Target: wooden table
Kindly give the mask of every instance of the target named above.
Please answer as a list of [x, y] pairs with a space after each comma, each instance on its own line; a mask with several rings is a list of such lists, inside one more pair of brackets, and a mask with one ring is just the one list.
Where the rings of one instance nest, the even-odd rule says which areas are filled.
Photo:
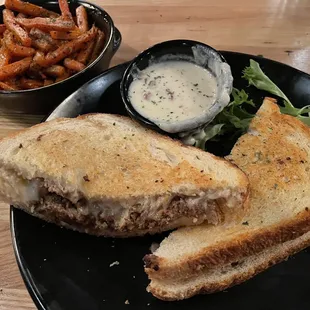
[[[251, 0], [150, 0], [92, 0], [97, 4], [102, 5], [113, 18], [123, 37], [123, 42], [111, 65], [115, 65], [131, 59], [140, 51], [155, 43], [166, 40], [180, 38], [185, 38], [202, 41], [219, 49], [237, 51], [253, 54], [261, 54], [266, 57], [286, 63], [306, 72], [310, 73], [310, 1], [306, 0], [293, 1], [277, 0], [263, 0], [259, 1]], [[7, 205], [0, 203], [0, 310], [36, 309], [27, 292], [17, 267], [12, 249], [9, 222], [9, 209]], [[0, 138], [19, 129], [30, 126], [40, 121], [43, 116], [23, 115], [14, 113], [0, 114]]]

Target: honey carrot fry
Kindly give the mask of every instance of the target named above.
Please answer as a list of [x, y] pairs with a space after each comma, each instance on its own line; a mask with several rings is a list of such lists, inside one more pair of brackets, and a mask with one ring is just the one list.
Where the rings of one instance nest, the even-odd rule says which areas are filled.
[[17, 90], [17, 88], [15, 88], [11, 85], [7, 84], [9, 83], [0, 82], [0, 90], [11, 91]]
[[28, 16], [23, 13], [18, 13], [16, 17], [17, 18], [28, 18], [26, 17]]
[[55, 39], [54, 41], [49, 34], [44, 32], [39, 29], [35, 28], [32, 28], [30, 32], [30, 36], [32, 40], [32, 45], [39, 50], [46, 53], [54, 50], [58, 47], [57, 46]]
[[6, 79], [22, 74], [27, 71], [31, 63], [32, 59], [32, 57], [28, 57], [19, 61], [3, 66], [0, 71], [0, 81], [4, 81]]
[[63, 59], [78, 51], [82, 48], [90, 41], [95, 38], [96, 32], [95, 27], [92, 28], [92, 29], [87, 32], [83, 34], [78, 38], [74, 40], [68, 42], [64, 44], [59, 47], [54, 51], [49, 53], [45, 56], [44, 60], [40, 59], [38, 59], [38, 64], [42, 66], [43, 67], [47, 67], [53, 65], [57, 63]]
[[57, 47], [59, 47], [63, 45], [64, 44], [68, 43], [70, 40], [55, 40], [57, 45]]
[[82, 33], [81, 32], [79, 29], [75, 29], [77, 30], [67, 31], [66, 32], [60, 31], [50, 31], [50, 34], [53, 39], [58, 40], [70, 40], [78, 38]]
[[22, 44], [26, 47], [30, 47], [32, 42], [31, 43], [31, 39], [26, 31], [17, 23], [13, 12], [7, 9], [4, 9], [3, 12], [3, 19], [5, 26], [6, 24], [7, 29], [12, 31]]
[[20, 18], [16, 19], [16, 20], [19, 24], [27, 29], [36, 28], [40, 29], [44, 31], [50, 31], [54, 30], [59, 31], [67, 31], [72, 30], [76, 27], [75, 26], [74, 22], [71, 20], [64, 20], [60, 18], [48, 18], [36, 17], [31, 19], [25, 18]]
[[77, 24], [81, 32], [85, 32], [89, 30], [88, 21], [87, 12], [84, 6], [80, 5], [76, 10]]
[[76, 60], [84, 64], [85, 65], [87, 64], [89, 59], [90, 59], [95, 43], [95, 40], [91, 40], [93, 41], [89, 42], [87, 48], [81, 50], [78, 55], [77, 54]]
[[44, 82], [44, 86], [46, 86], [50, 85], [54, 83], [54, 81], [50, 79], [45, 79]]
[[0, 24], [0, 34], [4, 33], [6, 29], [6, 28], [5, 24]]
[[36, 64], [33, 62], [32, 62], [29, 68], [26, 73], [28, 77], [30, 77], [32, 79], [41, 79], [43, 80], [47, 78], [45, 74], [44, 75], [42, 71], [39, 71], [42, 69]]
[[26, 2], [18, 0], [5, 0], [5, 5], [8, 9], [22, 13], [28, 15], [35, 17], [57, 17], [60, 15], [56, 13], [48, 10], [36, 5]]
[[14, 36], [12, 32], [8, 31], [7, 30], [4, 34], [4, 41], [5, 45], [9, 51], [11, 55], [19, 57], [26, 57], [31, 56], [35, 54], [35, 49], [28, 47], [26, 47], [16, 44], [14, 40]]
[[59, 5], [62, 17], [66, 20], [72, 20], [73, 22], [72, 14], [71, 14], [67, 0], [58, 0]]
[[44, 73], [50, 76], [55, 77], [59, 77], [65, 74], [66, 71], [64, 67], [59, 65], [53, 65], [49, 67], [44, 70]]
[[67, 71], [65, 71], [64, 75], [61, 76], [57, 78], [56, 79], [55, 81], [56, 83], [66, 79], [70, 77], [70, 73]]
[[22, 77], [20, 81], [21, 87], [24, 89], [30, 89], [42, 87], [44, 84], [44, 82], [40, 80], [30, 79], [23, 77]]
[[65, 58], [64, 61], [64, 66], [67, 68], [76, 72], [83, 71], [81, 70], [85, 69], [85, 65], [84, 64], [77, 61], [73, 59], [69, 58]]
[[33, 58], [33, 62], [32, 65], [37, 65], [35, 66], [40, 67], [39, 63], [44, 61], [44, 53], [40, 51], [37, 51]]
[[12, 78], [5, 80], [5, 83], [16, 90], [20, 89], [19, 80], [15, 77], [13, 78]]
[[0, 47], [0, 68], [8, 64], [9, 64], [10, 59], [10, 55], [9, 51], [5, 45], [4, 45]]
[[30, 32], [31, 39], [32, 38], [41, 39], [48, 42], [49, 43], [55, 47], [57, 47], [58, 42], [51, 37], [50, 34], [47, 33], [41, 30], [36, 28], [32, 28]]
[[100, 30], [98, 30], [98, 33], [96, 38], [95, 43], [90, 60], [90, 64], [92, 62], [98, 57], [102, 50], [104, 46], [105, 41], [104, 40], [105, 36], [103, 32]]
[[[35, 79], [45, 79], [47, 78], [45, 74], [42, 71], [42, 67], [37, 64], [34, 59], [35, 59], [36, 55], [41, 52], [37, 52], [30, 65], [29, 69], [27, 70], [27, 74], [30, 78]], [[42, 53], [42, 57], [44, 57], [44, 54]]]
[[42, 39], [32, 39], [32, 45], [37, 49], [41, 51], [46, 53], [50, 51], [54, 50], [54, 46], [52, 45], [48, 42]]

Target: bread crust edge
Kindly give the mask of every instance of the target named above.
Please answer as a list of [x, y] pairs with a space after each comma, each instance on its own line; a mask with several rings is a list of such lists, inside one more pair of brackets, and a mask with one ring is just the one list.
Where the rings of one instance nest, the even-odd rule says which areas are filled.
[[145, 271], [148, 275], [150, 280], [155, 279], [163, 279], [169, 277], [180, 278], [180, 274], [183, 277], [190, 277], [196, 273], [200, 273], [202, 269], [213, 268], [237, 261], [244, 257], [256, 254], [267, 248], [299, 237], [310, 230], [310, 208], [306, 208], [306, 210], [301, 213], [293, 220], [288, 221], [280, 226], [260, 229], [254, 233], [250, 231], [243, 233], [239, 238], [208, 247], [191, 257], [188, 257], [178, 264], [169, 265], [165, 266], [166, 260], [153, 254], [149, 254], [144, 257], [145, 267]]
[[[248, 267], [244, 272], [238, 274], [219, 282], [214, 282], [199, 286], [189, 289], [185, 292], [178, 294], [174, 294], [155, 286], [151, 282], [147, 289], [151, 293], [157, 298], [166, 301], [170, 301], [181, 300], [189, 298], [199, 294], [210, 294], [222, 291], [229, 288], [240, 284], [252, 278], [258, 274], [263, 272], [269, 268], [287, 259], [291, 256], [307, 248], [310, 244], [310, 235], [307, 239], [293, 246], [282, 253], [278, 254], [267, 261], [264, 262], [251, 268]], [[302, 238], [300, 236], [294, 239]]]

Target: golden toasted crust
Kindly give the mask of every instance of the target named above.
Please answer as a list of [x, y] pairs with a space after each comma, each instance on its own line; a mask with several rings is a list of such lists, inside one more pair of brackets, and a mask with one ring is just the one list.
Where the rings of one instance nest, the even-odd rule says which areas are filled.
[[225, 240], [209, 247], [203, 253], [202, 251], [188, 259], [185, 270], [184, 265], [176, 265], [173, 269], [164, 267], [165, 259], [152, 254], [144, 256], [145, 270], [151, 279], [163, 279], [169, 277], [179, 278], [181, 276], [183, 280], [188, 277], [192, 277], [193, 273], [198, 273], [205, 270], [230, 263], [260, 252], [265, 249], [284, 242], [297, 238], [310, 230], [310, 204], [308, 211], [301, 212], [296, 218], [287, 221], [278, 227], [258, 229], [254, 232], [250, 229], [243, 230], [240, 225], [240, 229], [243, 233], [236, 231], [232, 232], [236, 238]]
[[[68, 183], [77, 190], [81, 191], [87, 199], [97, 198], [103, 195], [110, 197], [125, 198], [132, 196], [160, 195], [169, 192], [178, 191], [177, 187], [181, 186], [194, 185], [194, 191], [212, 186], [213, 188], [238, 187], [246, 187], [248, 182], [246, 176], [229, 162], [192, 147], [186, 147], [176, 141], [139, 126], [127, 117], [103, 114], [85, 115], [75, 119], [58, 119], [37, 125], [20, 133], [4, 139], [0, 142], [0, 150], [3, 154], [0, 158], [0, 162], [13, 166], [17, 163], [20, 170], [29, 170], [26, 179], [31, 175], [44, 175], [65, 187]], [[66, 174], [66, 184], [62, 183], [64, 174]], [[84, 181], [86, 175], [89, 181]], [[125, 182], [118, 182], [121, 178]], [[228, 172], [230, 178], [226, 177]]]
[[[310, 166], [310, 129], [297, 119], [287, 115], [281, 115], [274, 99], [267, 98], [251, 124], [249, 132], [240, 138], [234, 147], [229, 158], [248, 175], [250, 183], [250, 207], [241, 221], [228, 225], [213, 227], [206, 225], [201, 225], [194, 228], [182, 228], [173, 233], [164, 241], [156, 252], [145, 257], [146, 269], [150, 279], [186, 279], [205, 270], [237, 261], [241, 258], [256, 254], [267, 248], [293, 239], [302, 235], [310, 230]], [[172, 245], [179, 249], [185, 248], [184, 255], [178, 255], [167, 254], [168, 248]], [[183, 246], [192, 239], [200, 245], [193, 249]]]

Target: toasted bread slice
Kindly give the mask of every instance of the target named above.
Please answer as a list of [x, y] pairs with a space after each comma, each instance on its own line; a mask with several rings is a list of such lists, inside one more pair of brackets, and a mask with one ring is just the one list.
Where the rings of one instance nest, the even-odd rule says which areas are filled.
[[[214, 227], [203, 224], [199, 226], [182, 228], [172, 233], [165, 239], [154, 253], [145, 257], [146, 270], [151, 281], [148, 290], [160, 298], [167, 299], [179, 299], [186, 298], [201, 292], [213, 292], [210, 283], [215, 287], [227, 287], [221, 284], [221, 277], [217, 283], [214, 276], [211, 280], [205, 275], [217, 273], [226, 266], [255, 256], [267, 249], [302, 236], [310, 230], [310, 129], [296, 118], [281, 114], [274, 100], [267, 98], [251, 123], [248, 133], [242, 136], [235, 145], [229, 158], [247, 174], [250, 182], [250, 191], [249, 208], [241, 221], [226, 223]], [[187, 294], [184, 290], [178, 294], [171, 293], [176, 289], [169, 284], [172, 280], [176, 283], [188, 283]], [[247, 268], [237, 274], [238, 279], [246, 279], [250, 277], [240, 273]], [[195, 277], [203, 279], [198, 288], [194, 282]], [[267, 262], [258, 266], [269, 266]], [[232, 281], [230, 285], [236, 283]], [[190, 282], [192, 278], [192, 287]]]
[[104, 114], [92, 114], [73, 119], [58, 119], [35, 126], [0, 142], [0, 198], [33, 215], [68, 228], [97, 235], [125, 237], [159, 232], [186, 225], [198, 224], [206, 220], [211, 223], [217, 224], [234, 213], [233, 209], [243, 209], [243, 204], [248, 194], [248, 180], [244, 173], [229, 162], [192, 147], [187, 147], [178, 142], [142, 127], [127, 117]]
[[228, 288], [242, 283], [247, 280], [264, 271], [268, 268], [287, 259], [290, 256], [306, 248], [310, 245], [310, 231], [301, 236], [289, 241], [268, 247], [260, 252], [246, 257], [238, 262], [222, 265], [217, 268], [203, 270], [205, 271], [201, 273], [193, 275], [191, 278], [179, 280], [170, 279], [160, 280], [156, 279], [152, 281], [151, 291], [154, 296], [160, 299], [168, 301], [180, 300], [192, 297], [197, 294], [209, 294], [224, 290]]

